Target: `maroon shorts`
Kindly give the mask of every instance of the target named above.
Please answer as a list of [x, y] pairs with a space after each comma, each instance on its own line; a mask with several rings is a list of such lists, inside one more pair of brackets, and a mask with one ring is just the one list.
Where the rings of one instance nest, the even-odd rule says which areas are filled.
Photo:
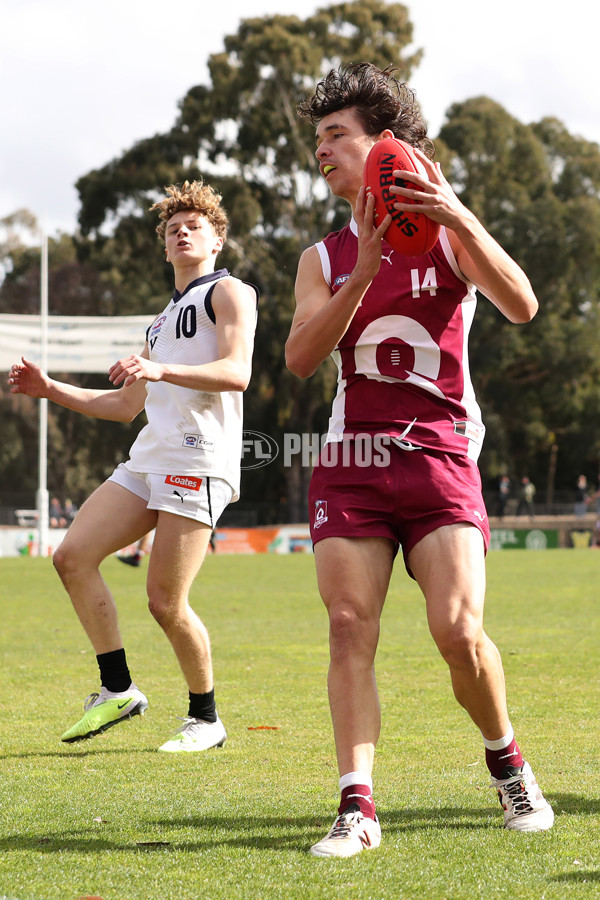
[[327, 445], [314, 469], [309, 490], [309, 512], [311, 535], [314, 544], [327, 537], [386, 537], [402, 547], [405, 563], [411, 550], [423, 537], [442, 526], [462, 522], [471, 523], [482, 532], [486, 552], [491, 534], [481, 490], [481, 479], [476, 463], [468, 458], [431, 450], [405, 450], [392, 443], [387, 444], [387, 465], [365, 464], [365, 456], [354, 452], [354, 443], [350, 441], [350, 449], [332, 454], [336, 464], [329, 464], [332, 457]]

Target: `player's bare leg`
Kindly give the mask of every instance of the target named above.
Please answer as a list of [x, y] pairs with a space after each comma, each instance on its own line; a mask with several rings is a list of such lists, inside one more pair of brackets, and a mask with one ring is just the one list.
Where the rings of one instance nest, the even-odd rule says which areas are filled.
[[391, 541], [375, 538], [361, 539], [329, 538], [315, 544], [315, 558], [319, 589], [328, 612], [330, 625], [330, 664], [328, 676], [328, 689], [340, 776], [349, 771], [361, 770], [372, 771], [374, 752], [380, 729], [380, 714], [374, 667], [374, 662], [379, 636], [379, 624], [391, 573], [393, 554]]
[[182, 727], [160, 749], [167, 752], [198, 751], [222, 745], [226, 737], [225, 729], [216, 712], [210, 642], [208, 633], [203, 623], [188, 603], [189, 591], [206, 555], [212, 528], [192, 519], [161, 511], [159, 513], [148, 571], [147, 584], [150, 611], [165, 633], [175, 652], [190, 692], [190, 705]]
[[87, 697], [83, 717], [62, 735], [62, 740], [69, 743], [92, 737], [135, 715], [143, 713], [148, 704], [147, 699], [131, 680], [120, 635], [116, 607], [112, 595], [100, 573], [99, 566], [103, 559], [126, 544], [135, 541], [151, 528], [156, 520], [156, 513], [147, 510], [145, 502], [131, 492], [112, 482], [106, 482], [97, 489], [83, 505], [54, 555], [53, 561], [81, 622], [95, 650], [101, 674], [101, 690]]
[[543, 797], [528, 763], [524, 761], [512, 730], [507, 708], [504, 674], [499, 651], [484, 631], [483, 620], [485, 589], [485, 569], [483, 539], [478, 529], [465, 522], [439, 528], [421, 540], [409, 554], [409, 565], [425, 596], [430, 630], [442, 655], [448, 664], [455, 696], [481, 731], [486, 749], [486, 758], [494, 784], [505, 812], [505, 826], [522, 831], [539, 831], [551, 828], [554, 818], [553, 811]]
[[393, 562], [393, 542], [383, 538], [346, 539], [342, 538], [326, 538], [315, 545], [315, 557], [319, 589], [329, 614], [330, 630], [330, 664], [328, 676], [328, 689], [342, 794], [338, 815], [329, 834], [310, 849], [314, 856], [348, 856], [368, 847], [373, 848], [380, 844], [380, 829], [372, 797], [372, 773], [375, 747], [379, 737], [381, 720], [374, 665], [379, 636], [380, 618], [389, 584]]
[[210, 527], [191, 519], [161, 511], [158, 515], [158, 519], [147, 576], [147, 587], [150, 611], [171, 642], [189, 688], [193, 693], [203, 693], [213, 688], [212, 662], [209, 637], [205, 626], [190, 606], [188, 600], [189, 591], [205, 557], [211, 533]]
[[457, 700], [467, 711], [486, 739], [496, 740], [506, 733], [510, 725], [506, 702], [504, 675], [499, 652], [482, 627], [485, 592], [485, 569], [483, 539], [481, 533], [473, 526], [463, 523], [441, 527], [424, 538], [412, 549], [409, 558], [409, 565], [425, 596], [430, 630], [439, 650], [449, 666], [454, 692]]
[[99, 565], [106, 557], [138, 539], [154, 527], [157, 517], [156, 511], [147, 510], [146, 501], [119, 485], [107, 480], [86, 501], [78, 512], [65, 537], [54, 554], [53, 562], [97, 655], [122, 648], [115, 601], [99, 570]]

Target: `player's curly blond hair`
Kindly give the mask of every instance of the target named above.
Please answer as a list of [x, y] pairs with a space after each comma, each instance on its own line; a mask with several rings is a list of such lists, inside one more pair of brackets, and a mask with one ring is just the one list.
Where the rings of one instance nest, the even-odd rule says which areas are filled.
[[211, 186], [200, 181], [186, 182], [181, 185], [171, 185], [165, 188], [166, 197], [161, 201], [154, 204], [150, 207], [150, 211], [159, 210], [160, 222], [155, 230], [164, 244], [167, 224], [170, 218], [178, 212], [189, 209], [197, 211], [209, 221], [218, 237], [227, 238], [228, 216], [221, 204], [222, 198]]

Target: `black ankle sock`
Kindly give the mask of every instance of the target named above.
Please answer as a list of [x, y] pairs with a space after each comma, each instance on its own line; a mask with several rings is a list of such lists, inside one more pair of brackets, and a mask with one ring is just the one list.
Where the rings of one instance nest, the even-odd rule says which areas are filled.
[[216, 722], [217, 716], [214, 695], [214, 688], [206, 693], [200, 694], [189, 692], [189, 706], [188, 715], [189, 717], [201, 719], [208, 722]]
[[100, 671], [101, 683], [106, 689], [112, 692], [122, 692], [128, 689], [132, 681], [126, 660], [125, 650], [122, 648], [117, 650], [97, 655], [97, 660]]

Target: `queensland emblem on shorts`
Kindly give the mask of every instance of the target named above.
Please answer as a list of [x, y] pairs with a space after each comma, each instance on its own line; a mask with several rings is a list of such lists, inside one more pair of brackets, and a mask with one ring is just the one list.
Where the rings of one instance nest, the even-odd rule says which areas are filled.
[[315, 500], [315, 510], [314, 527], [315, 529], [326, 523], [328, 521], [327, 510], [327, 501], [321, 500]]

